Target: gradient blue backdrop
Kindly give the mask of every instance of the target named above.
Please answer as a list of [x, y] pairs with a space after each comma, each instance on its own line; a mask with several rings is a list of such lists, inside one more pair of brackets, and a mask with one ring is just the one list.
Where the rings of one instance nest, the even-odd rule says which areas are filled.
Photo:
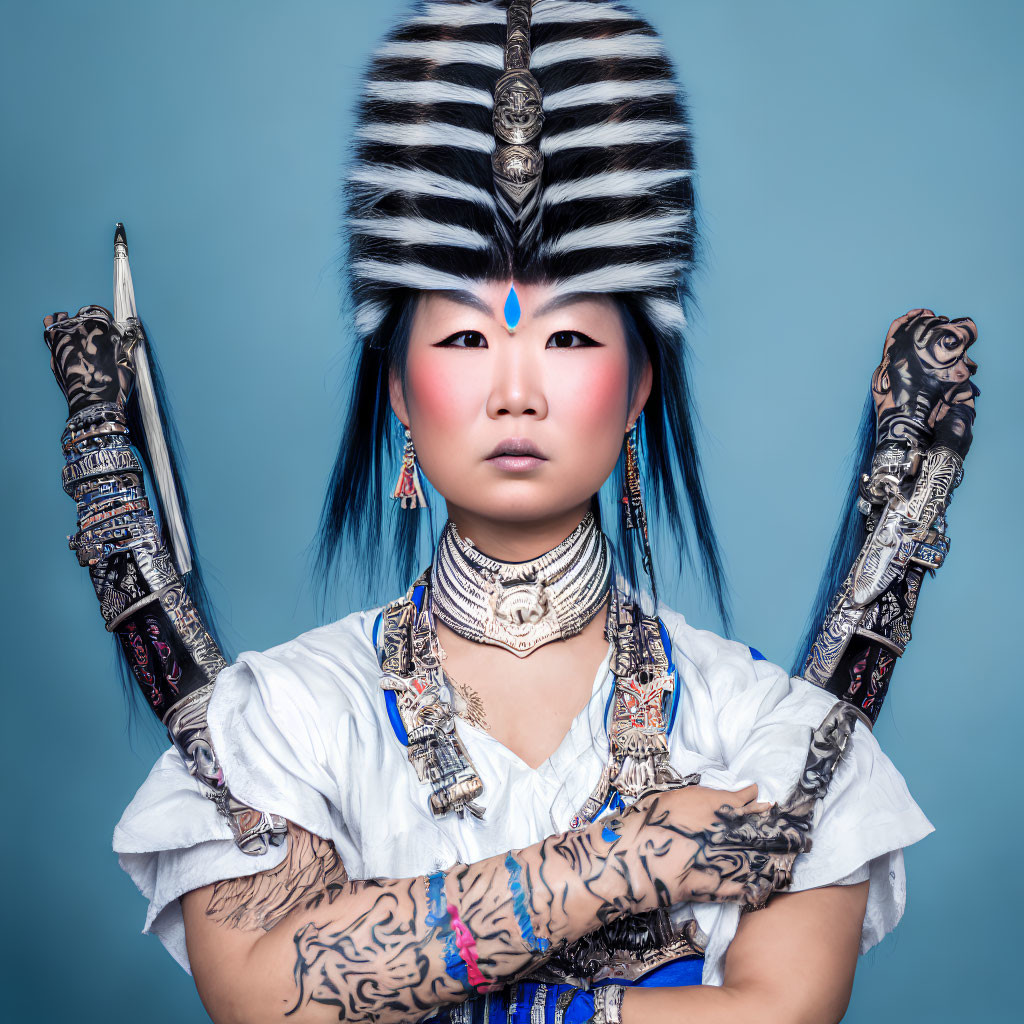
[[[109, 850], [111, 829], [162, 746], [147, 729], [129, 744], [111, 650], [88, 579], [64, 545], [74, 510], [58, 484], [64, 405], [50, 372], [39, 321], [46, 312], [110, 300], [112, 225], [127, 222], [140, 309], [157, 342], [187, 451], [197, 530], [234, 649], [265, 649], [317, 624], [306, 562], [341, 418], [346, 326], [338, 312], [336, 191], [357, 75], [367, 52], [403, 5], [398, 1], [3, 2], [1, 51], [4, 361], [4, 754], [4, 1015], [9, 1021], [204, 1021], [192, 983], [153, 938], [139, 936], [145, 906]], [[1021, 270], [1021, 3], [864, 0], [855, 3], [638, 0], [664, 34], [692, 100], [708, 261], [697, 287], [702, 309], [691, 336], [705, 431], [707, 476], [734, 587], [737, 635], [786, 665], [793, 654], [845, 486], [843, 462], [888, 322], [915, 305], [977, 319], [981, 396], [975, 447], [951, 513], [952, 555], [921, 601], [915, 637], [876, 732], [939, 831], [908, 852], [909, 909], [900, 929], [860, 962], [849, 1022], [1016, 1020], [1021, 825], [1016, 743], [1019, 730], [1021, 347], [1015, 311]], [[697, 622], [717, 627], [696, 586], [684, 584], [673, 602]], [[342, 594], [331, 619], [361, 603], [359, 594]]]

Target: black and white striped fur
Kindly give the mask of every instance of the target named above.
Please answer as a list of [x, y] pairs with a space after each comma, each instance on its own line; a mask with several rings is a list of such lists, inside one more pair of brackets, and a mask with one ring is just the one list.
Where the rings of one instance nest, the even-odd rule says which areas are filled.
[[417, 3], [374, 52], [365, 78], [355, 136], [355, 155], [347, 176], [348, 267], [357, 333], [369, 341], [384, 322], [397, 289], [462, 289], [487, 278], [554, 282], [560, 292], [634, 293], [654, 328], [671, 336], [684, 327], [680, 288], [685, 293], [694, 250], [692, 155], [685, 109], [673, 69], [653, 28], [624, 4], [602, 0], [534, 0], [531, 68], [542, 89], [545, 119], [539, 143], [545, 162], [540, 188], [526, 223], [513, 223], [493, 184], [490, 158], [495, 146], [491, 117], [493, 88], [503, 68], [507, 4], [498, 0], [435, 0]]

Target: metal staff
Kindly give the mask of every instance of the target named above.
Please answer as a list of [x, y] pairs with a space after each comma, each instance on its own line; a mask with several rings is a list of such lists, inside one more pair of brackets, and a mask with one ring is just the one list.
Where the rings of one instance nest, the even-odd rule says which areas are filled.
[[114, 243], [113, 296], [114, 320], [124, 340], [133, 363], [140, 413], [167, 536], [179, 573], [183, 576], [192, 570], [192, 558], [156, 396], [147, 348], [148, 344], [144, 329], [137, 315], [134, 290], [124, 226], [120, 221], [116, 226]]

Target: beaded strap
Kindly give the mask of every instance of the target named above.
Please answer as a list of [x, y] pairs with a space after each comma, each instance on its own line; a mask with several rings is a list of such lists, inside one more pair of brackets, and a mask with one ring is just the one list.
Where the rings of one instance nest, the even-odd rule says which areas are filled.
[[466, 967], [469, 984], [478, 992], [485, 993], [500, 989], [502, 985], [489, 983], [479, 970], [475, 938], [461, 919], [457, 907], [453, 904], [448, 904], [447, 909], [459, 954]]

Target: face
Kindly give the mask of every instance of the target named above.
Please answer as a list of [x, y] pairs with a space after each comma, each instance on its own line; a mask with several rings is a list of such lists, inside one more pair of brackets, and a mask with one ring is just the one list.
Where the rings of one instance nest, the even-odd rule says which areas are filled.
[[396, 415], [409, 428], [423, 473], [445, 498], [454, 522], [524, 523], [566, 520], [569, 532], [616, 464], [626, 431], [637, 418], [650, 392], [651, 376], [648, 366], [631, 401], [626, 335], [616, 305], [605, 296], [591, 296], [557, 303], [550, 285], [515, 285], [522, 313], [517, 326], [510, 332], [503, 313], [511, 282], [491, 282], [460, 298], [449, 293], [427, 292], [420, 296], [411, 331], [404, 388], [396, 375], [391, 380], [391, 402]]

